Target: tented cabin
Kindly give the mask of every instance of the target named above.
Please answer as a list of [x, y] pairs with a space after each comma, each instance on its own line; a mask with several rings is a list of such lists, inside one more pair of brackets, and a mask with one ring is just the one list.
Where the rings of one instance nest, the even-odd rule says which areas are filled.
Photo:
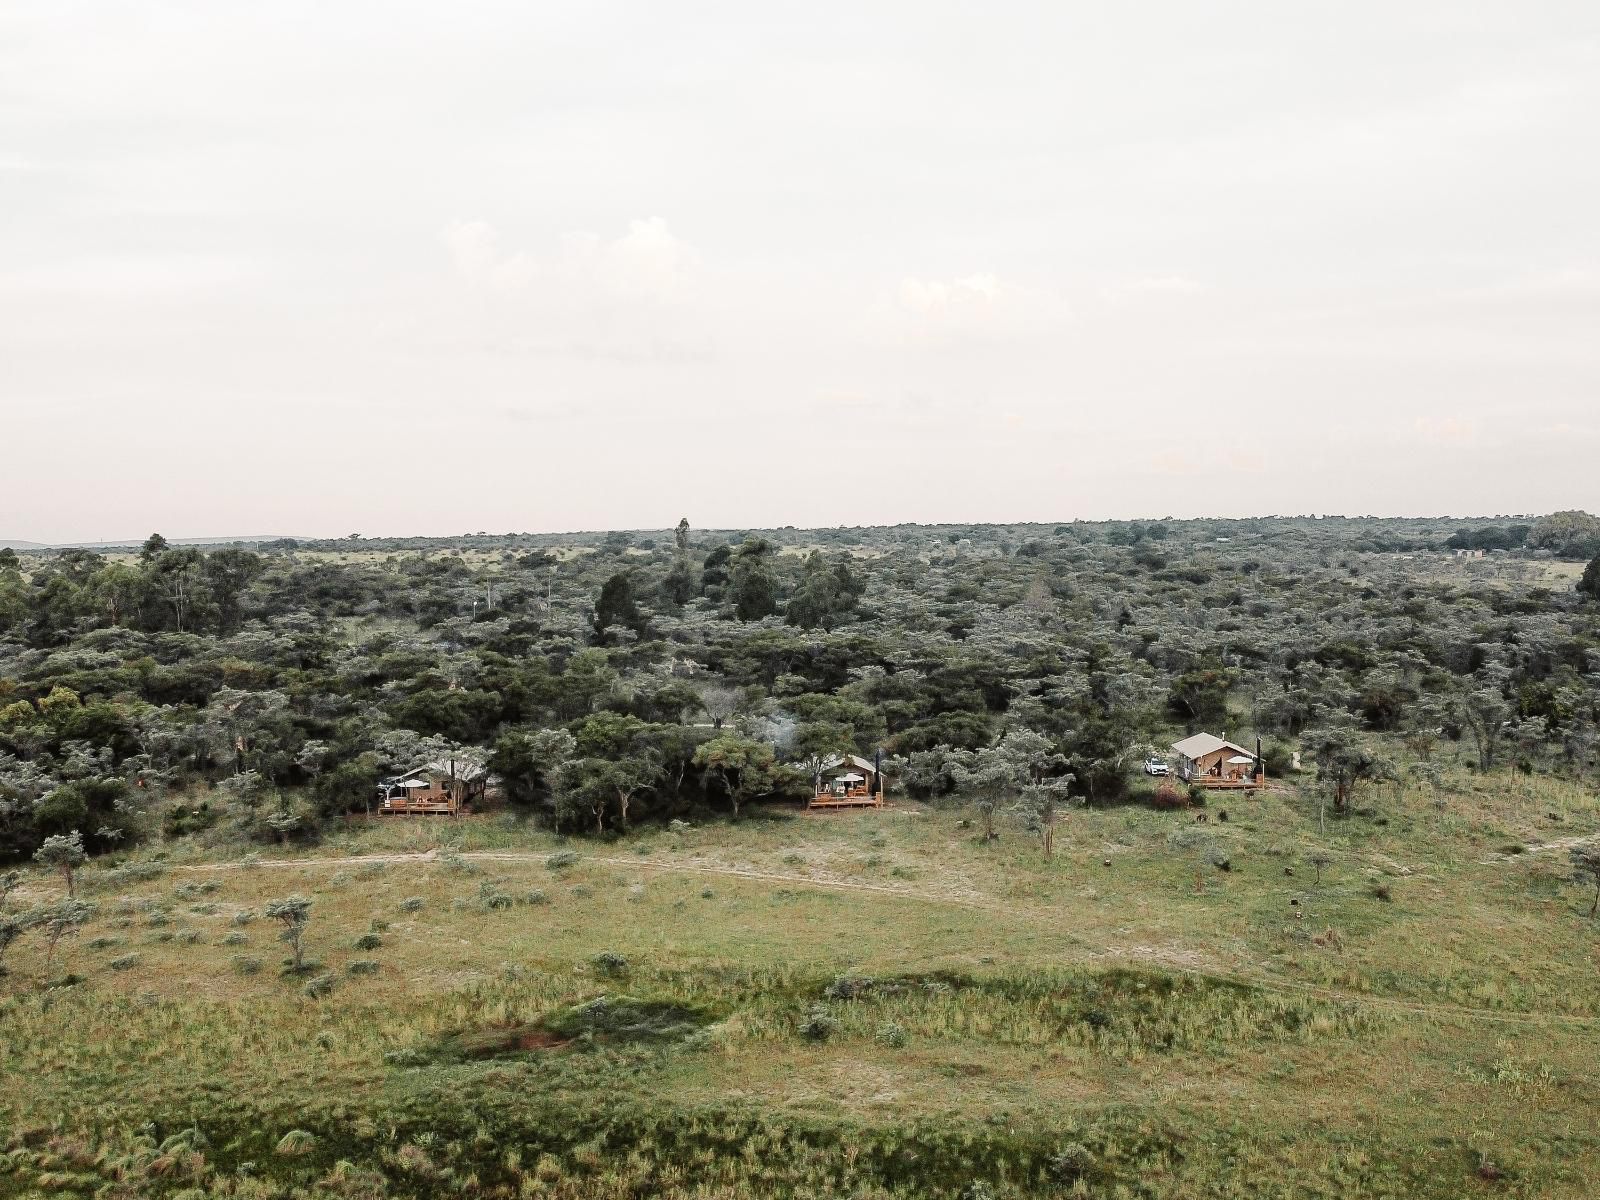
[[447, 759], [426, 764], [402, 775], [381, 781], [378, 788], [379, 815], [458, 815], [483, 797], [488, 780], [486, 769], [481, 764], [461, 759]]
[[860, 807], [882, 807], [882, 781], [880, 772], [872, 761], [853, 755], [847, 755], [826, 761], [819, 772], [814, 796], [809, 806], [813, 808]]
[[1172, 745], [1171, 749], [1178, 759], [1178, 776], [1187, 782], [1210, 788], [1255, 788], [1265, 785], [1265, 774], [1259, 747], [1253, 752], [1223, 738], [1207, 733], [1198, 733]]

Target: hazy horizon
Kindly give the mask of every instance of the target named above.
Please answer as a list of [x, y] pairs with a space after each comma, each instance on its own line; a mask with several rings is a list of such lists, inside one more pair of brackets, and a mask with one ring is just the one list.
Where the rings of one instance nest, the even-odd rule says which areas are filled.
[[1107, 520], [1133, 513], [1494, 513], [1600, 507], [1600, 159], [1591, 152], [1600, 100], [1600, 7], [1473, 0], [1306, 10], [1259, 2], [1081, 11], [1058, 5], [771, 4], [429, 5], [82, 5], [18, 0], [0, 13], [0, 428], [7, 448], [0, 535], [51, 543], [278, 529], [288, 536], [446, 536], [476, 529], [564, 531], [651, 527], [646, 520], [725, 528]]
[[[958, 526], [997, 527], [1083, 523], [1287, 520], [1367, 520], [1495, 522], [1534, 520], [1546, 513], [1377, 514], [1309, 513], [1261, 513], [1236, 516], [1217, 514], [1173, 515], [1136, 514], [1094, 518], [1076, 517], [985, 521], [907, 522], [822, 526], [715, 523], [691, 526], [691, 535], [788, 529], [826, 531], [841, 528], [890, 528], [900, 526]], [[228, 533], [199, 535], [184, 531], [153, 530], [148, 533], [71, 542], [23, 538], [7, 541], [8, 535], [0, 534], [0, 547], [21, 549], [30, 544], [51, 548], [74, 546], [137, 546], [153, 533], [159, 533], [170, 543], [221, 544], [232, 542], [257, 542], [287, 538], [310, 541], [345, 540], [351, 534], [294, 532], [243, 534]], [[560, 529], [464, 529], [438, 533], [378, 531], [358, 533], [362, 540], [425, 538], [591, 536], [604, 533], [671, 534], [676, 522], [662, 524]]]

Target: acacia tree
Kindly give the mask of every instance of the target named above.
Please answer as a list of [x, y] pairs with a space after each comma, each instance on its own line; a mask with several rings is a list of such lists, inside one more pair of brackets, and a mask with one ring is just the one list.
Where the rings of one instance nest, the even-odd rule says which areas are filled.
[[42, 865], [57, 870], [63, 877], [69, 898], [75, 897], [75, 871], [87, 860], [81, 832], [73, 829], [69, 834], [46, 837], [33, 857]]
[[1017, 806], [1020, 812], [1038, 827], [1043, 851], [1047, 859], [1053, 857], [1054, 833], [1060, 809], [1069, 802], [1073, 775], [1067, 774], [1027, 785], [1023, 788]]
[[1026, 727], [1008, 731], [997, 744], [974, 751], [958, 752], [951, 756], [950, 773], [958, 788], [971, 794], [982, 821], [984, 841], [995, 840], [994, 819], [1004, 800], [1019, 793], [1024, 787], [1042, 785], [1049, 773], [1065, 765], [1065, 759], [1054, 752], [1049, 739]]
[[93, 911], [91, 906], [74, 898], [61, 900], [38, 913], [34, 922], [43, 930], [47, 945], [46, 971], [50, 970], [57, 947], [64, 938], [75, 935], [89, 918]]
[[1514, 709], [1505, 694], [1512, 672], [1502, 664], [1496, 663], [1482, 669], [1474, 676], [1473, 681], [1448, 702], [1448, 711], [1470, 735], [1476, 748], [1478, 770], [1486, 773], [1492, 769], [1498, 748], [1507, 730]]
[[772, 746], [735, 735], [723, 735], [701, 745], [695, 750], [694, 765], [701, 768], [708, 780], [714, 779], [730, 800], [734, 817], [738, 817], [742, 804], [756, 797], [776, 792], [791, 782], [791, 773], [777, 762]]
[[828, 763], [852, 749], [849, 728], [842, 723], [831, 721], [806, 721], [796, 726], [790, 740], [789, 750], [795, 762], [807, 772], [812, 781], [814, 789], [820, 787], [821, 772]]
[[531, 804], [542, 794], [552, 788], [561, 766], [573, 756], [576, 742], [567, 730], [541, 729], [537, 730], [511, 730], [500, 737], [488, 762], [488, 768], [498, 776], [510, 799], [519, 804]]
[[1600, 601], [1600, 554], [1597, 554], [1587, 565], [1577, 586], [1577, 591], [1592, 600]]
[[563, 764], [556, 776], [555, 796], [558, 819], [583, 813], [593, 816], [596, 834], [604, 834], [607, 813], [614, 801], [619, 825], [624, 828], [628, 826], [630, 802], [637, 793], [654, 786], [662, 774], [659, 760], [646, 753], [618, 760], [590, 757], [573, 759]]
[[10, 947], [22, 934], [24, 927], [22, 921], [15, 917], [0, 913], [0, 978], [8, 972], [3, 960]]
[[1569, 852], [1573, 868], [1574, 879], [1578, 882], [1593, 885], [1596, 889], [1595, 899], [1589, 911], [1589, 915], [1592, 919], [1600, 909], [1600, 842], [1589, 842], [1571, 847]]
[[289, 967], [290, 973], [299, 974], [305, 970], [303, 939], [313, 901], [296, 893], [284, 898], [270, 901], [265, 908], [267, 918], [279, 921], [283, 927], [278, 936], [289, 948], [291, 956]]
[[1358, 786], [1371, 782], [1396, 778], [1395, 768], [1389, 760], [1373, 752], [1347, 729], [1331, 727], [1308, 734], [1307, 739], [1317, 759], [1317, 777], [1333, 800], [1336, 811], [1346, 811]]

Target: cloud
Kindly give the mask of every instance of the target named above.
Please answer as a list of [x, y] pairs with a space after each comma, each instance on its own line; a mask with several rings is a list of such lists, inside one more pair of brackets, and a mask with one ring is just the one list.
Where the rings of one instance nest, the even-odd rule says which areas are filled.
[[1106, 302], [1114, 307], [1122, 307], [1148, 300], [1158, 300], [1193, 296], [1207, 291], [1206, 286], [1187, 276], [1173, 274], [1136, 278], [1115, 284], [1105, 290]]
[[534, 264], [525, 254], [502, 255], [499, 249], [497, 232], [487, 222], [480, 220], [457, 220], [448, 225], [438, 236], [449, 252], [457, 273], [470, 282], [504, 290], [514, 290], [526, 286], [538, 272]]
[[463, 219], [450, 222], [437, 236], [463, 289], [441, 291], [427, 336], [438, 348], [468, 348], [485, 356], [548, 356], [621, 364], [703, 363], [713, 355], [709, 330], [715, 327], [697, 303], [702, 261], [696, 249], [670, 231], [664, 219], [653, 217], [630, 221], [625, 231], [611, 239], [588, 231], [562, 234], [542, 253], [504, 250], [498, 229], [482, 219]]
[[891, 295], [881, 297], [866, 315], [866, 328], [871, 339], [911, 344], [924, 344], [945, 341], [1005, 341], [1036, 336], [1057, 329], [1071, 318], [1068, 308], [1057, 295], [1010, 282], [986, 271], [950, 279], [903, 278]]
[[691, 293], [700, 265], [699, 255], [688, 243], [672, 234], [663, 218], [654, 217], [630, 221], [626, 234], [609, 240], [588, 231], [562, 234], [555, 249], [542, 264], [526, 252], [504, 253], [500, 248], [498, 230], [483, 220], [456, 220], [445, 227], [439, 235], [459, 276], [471, 284], [507, 292], [524, 291], [538, 280], [565, 291], [569, 297], [671, 303]]
[[1417, 417], [1414, 423], [1415, 433], [1424, 441], [1440, 445], [1466, 445], [1477, 441], [1478, 425], [1475, 419], [1463, 417]]

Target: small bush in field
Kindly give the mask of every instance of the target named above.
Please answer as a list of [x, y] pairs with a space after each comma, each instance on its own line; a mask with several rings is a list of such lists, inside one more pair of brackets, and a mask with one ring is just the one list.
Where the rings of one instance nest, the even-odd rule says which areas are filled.
[[373, 933], [380, 934], [386, 932], [390, 927], [389, 921], [381, 917], [373, 917], [369, 924], [369, 931]]
[[831, 1016], [826, 1008], [820, 1005], [815, 1005], [809, 1011], [806, 1018], [799, 1027], [799, 1033], [805, 1040], [817, 1043], [825, 1042], [838, 1033], [841, 1027], [839, 1022]]
[[908, 1042], [909, 1036], [904, 1027], [895, 1022], [891, 1021], [881, 1025], [876, 1032], [875, 1039], [879, 1044], [898, 1049], [904, 1047]]
[[551, 902], [544, 891], [540, 889], [533, 889], [526, 894], [525, 898], [525, 902], [532, 906], [548, 905]]
[[417, 896], [413, 896], [402, 900], [399, 906], [402, 911], [408, 913], [414, 913], [422, 910], [425, 906], [425, 900], [421, 897]]
[[238, 975], [251, 976], [259, 973], [263, 965], [261, 959], [243, 955], [233, 955], [231, 959], [232, 968]]
[[579, 856], [576, 851], [564, 850], [552, 854], [546, 858], [545, 865], [547, 869], [555, 871], [574, 866], [579, 860]]
[[256, 914], [254, 910], [250, 909], [242, 909], [235, 913], [232, 919], [232, 923], [237, 926], [246, 926], [253, 922], [256, 918]]
[[629, 968], [628, 960], [619, 953], [611, 951], [604, 951], [593, 957], [592, 963], [597, 973], [606, 978], [621, 978], [627, 975]]
[[114, 970], [123, 971], [131, 969], [137, 966], [141, 960], [137, 953], [132, 953], [111, 960], [108, 965]]
[[486, 881], [480, 887], [478, 900], [483, 907], [492, 910], [502, 910], [511, 908], [514, 902], [511, 896], [499, 890], [495, 884]]
[[372, 960], [353, 960], [347, 964], [347, 972], [352, 976], [367, 976], [377, 974], [380, 969], [380, 964]]
[[1049, 1160], [1050, 1173], [1060, 1183], [1072, 1183], [1082, 1178], [1094, 1169], [1096, 1160], [1093, 1154], [1080, 1143], [1072, 1142], [1063, 1146]]
[[1168, 777], [1158, 784], [1152, 797], [1152, 806], [1159, 810], [1175, 810], [1188, 808], [1191, 802], [1188, 794]]
[[307, 996], [314, 999], [319, 999], [331, 994], [334, 987], [334, 980], [331, 974], [323, 974], [313, 978], [304, 986], [304, 991]]
[[382, 947], [382, 939], [377, 933], [366, 933], [357, 938], [354, 943], [354, 948], [360, 951], [370, 951]]
[[234, 931], [226, 935], [222, 940], [224, 945], [234, 946], [246, 944], [249, 939], [243, 932]]

